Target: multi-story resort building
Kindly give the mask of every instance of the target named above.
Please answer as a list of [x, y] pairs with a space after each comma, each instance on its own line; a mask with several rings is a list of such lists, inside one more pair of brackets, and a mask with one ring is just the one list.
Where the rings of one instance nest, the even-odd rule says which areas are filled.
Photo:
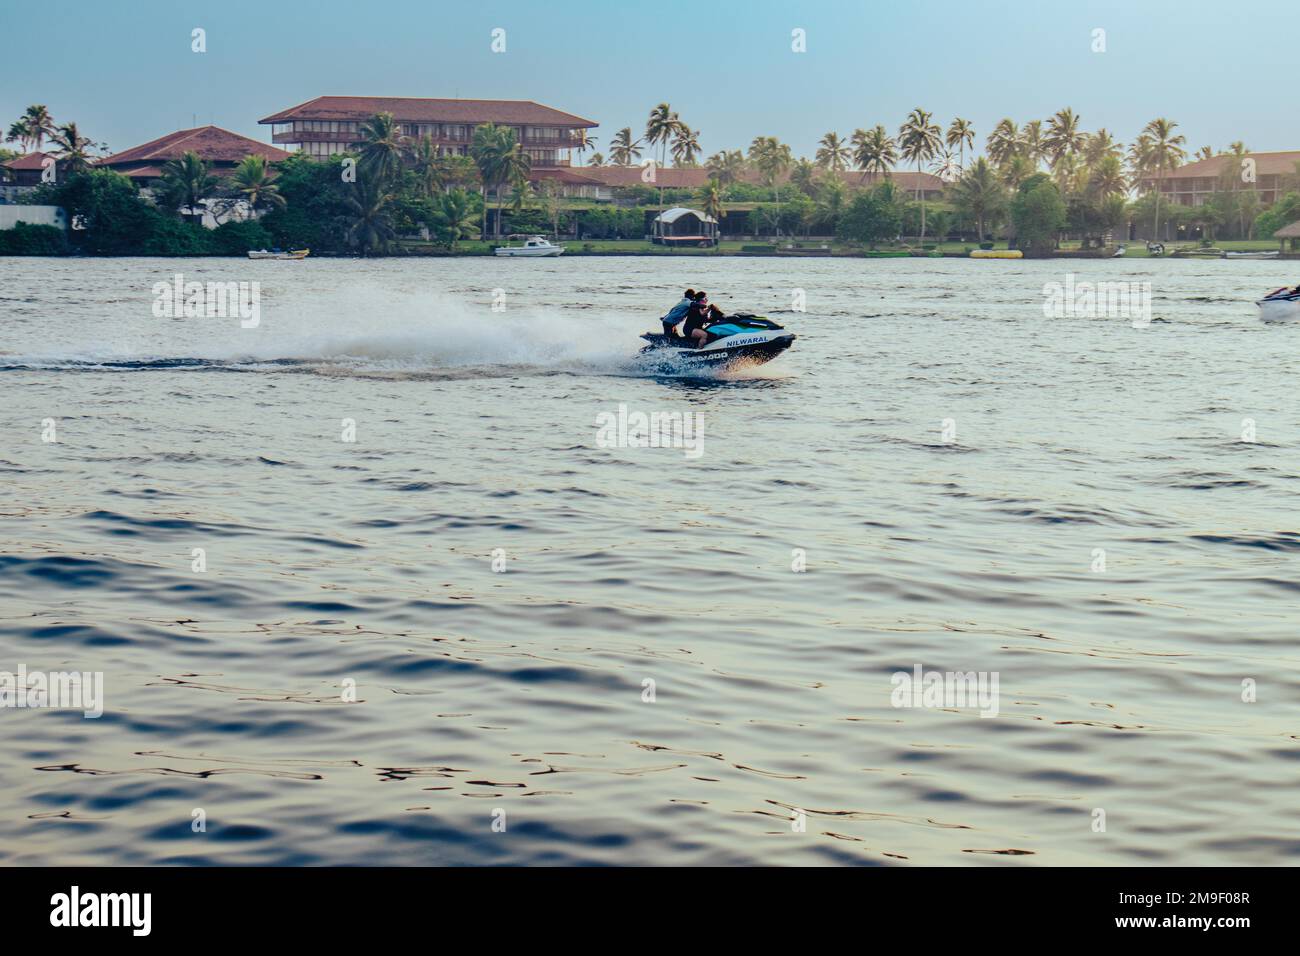
[[1299, 175], [1300, 151], [1246, 153], [1244, 158], [1253, 160], [1254, 183], [1244, 178], [1241, 163], [1234, 154], [1222, 154], [1185, 164], [1160, 176], [1148, 175], [1141, 178], [1140, 187], [1143, 192], [1160, 190], [1162, 200], [1184, 206], [1201, 206], [1216, 192], [1238, 188], [1254, 188], [1262, 205], [1270, 205], [1282, 197], [1288, 189], [1288, 181], [1294, 183]]
[[418, 138], [429, 135], [441, 154], [466, 155], [476, 126], [489, 123], [513, 128], [535, 170], [569, 167], [573, 150], [585, 148], [587, 130], [599, 125], [593, 121], [530, 101], [351, 96], [322, 96], [259, 120], [260, 124], [272, 126], [272, 142], [319, 158], [352, 150], [362, 139], [360, 127], [376, 113], [392, 113], [403, 137]]

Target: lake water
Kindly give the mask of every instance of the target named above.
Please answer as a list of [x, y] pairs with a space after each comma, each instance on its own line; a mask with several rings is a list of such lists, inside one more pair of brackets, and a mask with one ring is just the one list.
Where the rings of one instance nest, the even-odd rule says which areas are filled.
[[[1252, 299], [1297, 277], [1293, 264], [1261, 262], [697, 259], [683, 257], [262, 262], [227, 260], [0, 260], [0, 670], [103, 672], [103, 717], [66, 709], [0, 709], [0, 864], [636, 864], [1261, 865], [1298, 862], [1300, 761], [1300, 326], [1261, 325]], [[793, 349], [762, 369], [711, 379], [646, 374], [634, 361], [638, 338], [689, 284], [723, 306], [766, 313], [799, 334]], [[260, 281], [260, 320], [154, 317], [152, 285], [180, 273], [194, 281]], [[1044, 283], [1065, 281], [1150, 281], [1153, 323], [1110, 317], [1044, 317]], [[919, 669], [997, 677], [997, 716], [970, 705], [894, 707], [895, 673]], [[597, 420], [626, 411], [694, 413], [699, 449], [603, 446]]]

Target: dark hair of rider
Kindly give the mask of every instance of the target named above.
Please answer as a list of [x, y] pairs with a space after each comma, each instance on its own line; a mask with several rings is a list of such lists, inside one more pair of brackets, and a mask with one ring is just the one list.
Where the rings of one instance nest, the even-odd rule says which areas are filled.
[[684, 297], [689, 299], [693, 299], [695, 295], [694, 289], [687, 288], [684, 293]]
[[703, 291], [695, 292], [694, 299], [696, 301], [701, 301], [707, 298], [707, 294]]

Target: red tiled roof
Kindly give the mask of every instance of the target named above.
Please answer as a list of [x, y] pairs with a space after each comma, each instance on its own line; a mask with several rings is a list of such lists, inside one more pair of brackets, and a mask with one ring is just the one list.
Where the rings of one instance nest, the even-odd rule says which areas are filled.
[[[1244, 157], [1255, 159], [1257, 175], [1291, 175], [1296, 173], [1296, 163], [1300, 161], [1300, 151], [1278, 151], [1274, 152], [1247, 152]], [[1234, 155], [1230, 153], [1219, 155], [1185, 164], [1165, 174], [1163, 180], [1204, 177], [1219, 178], [1227, 165], [1236, 161]], [[1152, 180], [1157, 178], [1154, 174], [1142, 178]]]
[[[655, 183], [643, 183], [641, 166], [572, 167], [571, 171], [583, 175], [596, 182], [613, 187], [625, 187], [639, 185], [669, 188], [699, 188], [708, 181], [710, 174], [706, 168], [662, 168], [657, 170]], [[894, 170], [891, 174], [892, 181], [902, 190], [941, 191], [945, 183], [933, 174]], [[865, 174], [861, 171], [847, 170], [839, 173], [841, 179], [848, 186], [872, 186], [882, 178], [877, 174]], [[761, 175], [748, 169], [740, 177], [742, 181], [756, 185], [762, 185]], [[779, 180], [783, 184], [789, 181], [788, 172]]]
[[53, 154], [42, 152], [32, 152], [0, 164], [11, 170], [38, 170], [43, 169], [46, 158], [55, 159]]
[[212, 125], [193, 129], [178, 131], [97, 161], [99, 165], [111, 167], [132, 163], [149, 162], [157, 163], [179, 158], [186, 152], [191, 150], [207, 161], [238, 163], [247, 155], [262, 155], [270, 162], [281, 162], [292, 154], [273, 146]]
[[593, 121], [530, 101], [351, 96], [321, 96], [262, 119], [259, 124], [283, 123], [296, 119], [306, 120], [363, 121], [380, 112], [390, 112], [398, 122], [476, 124], [490, 122], [501, 124], [579, 128], [590, 128], [599, 125]]
[[133, 167], [119, 171], [128, 178], [145, 179], [161, 178], [163, 175], [162, 167], [155, 165], [148, 165], [140, 167]]
[[533, 167], [530, 171], [528, 178], [533, 181], [550, 180], [555, 180], [565, 184], [576, 185], [601, 185], [600, 181], [578, 169], [567, 167]]

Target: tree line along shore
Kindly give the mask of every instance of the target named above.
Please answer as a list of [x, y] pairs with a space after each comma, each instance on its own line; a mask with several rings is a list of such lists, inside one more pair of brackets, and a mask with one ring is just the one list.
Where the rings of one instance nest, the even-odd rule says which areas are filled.
[[[310, 248], [313, 255], [484, 255], [509, 234], [534, 233], [560, 237], [571, 254], [818, 255], [848, 256], [965, 255], [975, 248], [1018, 248], [1025, 257], [1109, 255], [1116, 243], [1171, 231], [1198, 236], [1187, 245], [1239, 251], [1273, 249], [1275, 230], [1300, 219], [1300, 162], [1272, 205], [1264, 205], [1253, 182], [1235, 172], [1252, 155], [1240, 141], [1219, 152], [1204, 146], [1191, 157], [1229, 156], [1217, 188], [1198, 206], [1170, 203], [1159, 183], [1189, 158], [1185, 138], [1168, 118], [1153, 119], [1127, 147], [1104, 128], [1086, 132], [1071, 108], [1021, 126], [1005, 118], [986, 137], [982, 155], [975, 155], [975, 129], [960, 117], [942, 128], [926, 110], [915, 109], [893, 136], [883, 126], [823, 135], [812, 158], [795, 158], [789, 146], [770, 136], [757, 136], [746, 150], [723, 150], [701, 162], [698, 135], [665, 103], [652, 109], [641, 137], [625, 126], [587, 166], [643, 166], [646, 182], [614, 189], [612, 203], [571, 197], [557, 180], [529, 181], [530, 161], [513, 129], [488, 123], [476, 127], [466, 155], [443, 155], [429, 137], [405, 137], [391, 114], [377, 113], [362, 125], [355, 150], [324, 159], [297, 153], [276, 165], [251, 154], [223, 176], [194, 151], [167, 162], [146, 190], [119, 172], [95, 165], [102, 147], [80, 133], [76, 123], [55, 124], [43, 106], [33, 106], [9, 128], [7, 139], [28, 151], [50, 146], [55, 178], [23, 194], [18, 203], [62, 207], [74, 228], [25, 224], [0, 232], [0, 254], [62, 255], [239, 256], [260, 248]], [[720, 221], [723, 240], [706, 248], [665, 248], [646, 239], [647, 222], [670, 205], [690, 205]], [[655, 169], [703, 168], [708, 178], [699, 189], [674, 189], [655, 182]], [[908, 189], [894, 179], [899, 165], [936, 176], [942, 190]], [[728, 217], [744, 212], [747, 236], [727, 238]], [[1127, 254], [1148, 255], [1140, 241]], [[202, 225], [205, 215], [219, 222], [214, 229]]]

